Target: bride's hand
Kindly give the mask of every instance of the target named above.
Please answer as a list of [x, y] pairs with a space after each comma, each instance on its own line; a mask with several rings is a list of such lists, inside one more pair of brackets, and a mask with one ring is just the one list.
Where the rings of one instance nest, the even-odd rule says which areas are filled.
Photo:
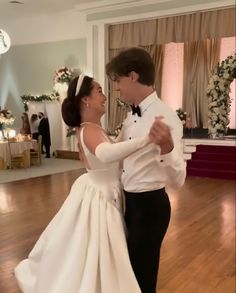
[[155, 120], [150, 129], [149, 134], [150, 141], [155, 144], [160, 146], [161, 150], [161, 154], [166, 154], [170, 152], [174, 147], [173, 138], [172, 140], [171, 132], [171, 128], [161, 120], [165, 117], [161, 116], [158, 116], [160, 117], [155, 117]]

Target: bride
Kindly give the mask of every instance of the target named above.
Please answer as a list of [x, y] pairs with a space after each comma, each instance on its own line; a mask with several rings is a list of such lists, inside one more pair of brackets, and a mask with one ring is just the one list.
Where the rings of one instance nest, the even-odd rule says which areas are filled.
[[61, 208], [41, 235], [27, 258], [19, 263], [15, 269], [15, 275], [20, 288], [25, 293], [141, 293], [130, 263], [126, 242], [121, 191], [119, 161], [151, 142], [149, 136], [134, 139], [126, 142], [112, 143], [102, 128], [100, 122], [101, 117], [105, 112], [105, 104], [106, 100], [101, 87], [94, 79], [82, 74], [70, 83], [67, 97], [62, 104], [62, 115], [66, 124], [73, 127], [77, 127], [78, 144], [80, 155], [87, 169], [87, 173], [81, 176], [73, 183], [70, 193]]

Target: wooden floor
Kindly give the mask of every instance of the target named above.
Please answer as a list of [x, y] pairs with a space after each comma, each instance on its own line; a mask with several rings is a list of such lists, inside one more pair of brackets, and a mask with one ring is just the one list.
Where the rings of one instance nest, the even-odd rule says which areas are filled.
[[[192, 177], [187, 179], [183, 188], [177, 191], [168, 190], [172, 206], [172, 217], [169, 229], [162, 248], [161, 261], [158, 285], [159, 289], [158, 293], [235, 293], [235, 183], [231, 181]], [[0, 184], [0, 293], [19, 293], [13, 274], [13, 269], [19, 261], [27, 256], [40, 234], [57, 211], [65, 199], [74, 180], [81, 174], [81, 170], [10, 183]]]

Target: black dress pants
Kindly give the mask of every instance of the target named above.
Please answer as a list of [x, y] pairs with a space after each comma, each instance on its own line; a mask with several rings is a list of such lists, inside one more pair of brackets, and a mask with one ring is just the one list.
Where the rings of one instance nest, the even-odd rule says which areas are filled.
[[157, 277], [159, 265], [160, 253], [161, 244], [166, 233], [170, 219], [171, 209], [169, 199], [167, 194], [164, 189], [140, 193], [131, 193], [124, 190], [126, 205], [125, 220], [128, 232], [127, 241], [130, 259], [134, 272], [142, 293], [156, 293]]

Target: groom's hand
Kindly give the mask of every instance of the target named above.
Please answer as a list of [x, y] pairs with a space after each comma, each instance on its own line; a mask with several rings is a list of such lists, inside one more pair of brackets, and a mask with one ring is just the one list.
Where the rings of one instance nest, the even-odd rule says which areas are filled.
[[155, 117], [155, 120], [151, 127], [149, 134], [150, 140], [155, 144], [160, 146], [161, 150], [161, 154], [166, 154], [170, 152], [171, 152], [174, 147], [173, 139], [172, 138], [171, 134], [171, 130], [169, 126], [162, 121], [162, 119], [165, 117], [160, 116], [159, 117]]

